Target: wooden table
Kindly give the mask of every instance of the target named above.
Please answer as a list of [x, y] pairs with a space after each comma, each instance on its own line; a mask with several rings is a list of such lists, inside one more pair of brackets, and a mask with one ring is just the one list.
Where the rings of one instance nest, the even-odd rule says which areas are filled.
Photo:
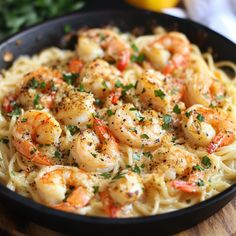
[[[180, 233], [175, 236], [236, 236], [236, 198], [230, 202], [224, 208], [208, 219], [196, 226], [190, 229]], [[10, 211], [0, 203], [0, 235], [24, 236], [28, 235], [39, 236], [65, 236], [65, 235], [53, 231], [40, 226], [32, 222], [21, 217], [20, 218], [16, 216]]]

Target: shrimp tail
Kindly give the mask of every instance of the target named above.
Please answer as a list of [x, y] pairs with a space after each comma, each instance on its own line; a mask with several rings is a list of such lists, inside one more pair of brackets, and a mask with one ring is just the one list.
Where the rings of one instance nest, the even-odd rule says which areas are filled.
[[108, 127], [107, 127], [103, 124], [102, 120], [98, 119], [99, 118], [94, 117], [94, 129], [96, 134], [98, 135], [99, 139], [105, 141], [103, 140], [108, 140], [110, 137]]
[[222, 132], [218, 132], [220, 133], [214, 137], [211, 142], [207, 149], [207, 152], [210, 154], [218, 150], [218, 148], [231, 144], [234, 140], [235, 136], [233, 132], [229, 131], [220, 131]]
[[104, 191], [100, 193], [100, 197], [103, 204], [104, 211], [112, 218], [116, 218], [117, 217], [117, 213], [119, 209], [119, 208], [114, 205], [114, 203], [109, 195], [110, 194], [106, 191]]
[[170, 182], [171, 186], [184, 192], [189, 193], [198, 193], [199, 191], [199, 187], [195, 185], [192, 183], [185, 181], [175, 180]]

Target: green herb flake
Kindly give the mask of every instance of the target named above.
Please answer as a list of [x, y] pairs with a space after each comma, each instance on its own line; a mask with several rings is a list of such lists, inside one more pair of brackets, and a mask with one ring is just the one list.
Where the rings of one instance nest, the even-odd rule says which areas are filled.
[[109, 88], [108, 87], [105, 80], [102, 82], [102, 84], [103, 88], [105, 89]]
[[155, 89], [154, 93], [156, 97], [159, 97], [163, 100], [165, 96], [165, 93], [160, 89], [156, 90]]
[[120, 80], [117, 80], [115, 84], [115, 87], [118, 88], [123, 87], [123, 85]]
[[204, 186], [204, 181], [202, 179], [198, 179], [196, 183], [197, 186]]
[[97, 156], [97, 154], [95, 153], [91, 153], [91, 154], [95, 159]]
[[43, 81], [40, 85], [40, 87], [41, 89], [45, 89], [46, 87], [46, 83]]
[[172, 121], [172, 117], [169, 115], [167, 114], [163, 116], [163, 122], [162, 127], [164, 130], [168, 130], [170, 127], [170, 125]]
[[133, 107], [128, 110], [132, 111], [134, 111], [138, 110], [134, 107]]
[[81, 84], [80, 83], [79, 90], [81, 92], [85, 92], [84, 86]]
[[205, 121], [204, 120], [204, 116], [200, 114], [198, 114], [196, 118], [201, 122]]
[[141, 174], [141, 170], [139, 166], [135, 165], [131, 170], [136, 173], [139, 174]]
[[39, 85], [39, 82], [34, 78], [32, 78], [29, 82], [28, 86], [33, 89], [37, 89]]
[[112, 113], [114, 112], [110, 109], [107, 110], [107, 115], [110, 117], [116, 113]]
[[149, 136], [146, 134], [142, 134], [139, 136], [143, 139], [149, 139]]
[[181, 112], [181, 111], [178, 105], [176, 103], [173, 109], [173, 112], [177, 114], [180, 114]]
[[152, 156], [151, 152], [143, 152], [143, 155], [148, 158], [151, 159], [153, 158], [153, 154]]
[[190, 117], [191, 113], [192, 112], [185, 112], [185, 115], [188, 119]]
[[193, 169], [199, 171], [204, 171], [204, 168], [199, 165], [195, 165], [194, 167], [193, 165]]
[[36, 94], [33, 101], [34, 106], [39, 105], [39, 101], [40, 97], [39, 94]]
[[95, 99], [95, 103], [97, 106], [101, 106], [102, 105], [102, 101], [99, 99]]
[[136, 62], [140, 64], [145, 60], [145, 56], [142, 52], [141, 54], [137, 55], [139, 56], [135, 55], [131, 55], [131, 60], [132, 62]]
[[21, 121], [23, 123], [25, 123], [27, 120], [27, 118], [22, 118]]
[[118, 180], [116, 179], [124, 178], [125, 173], [118, 172], [112, 179], [113, 180]]
[[72, 136], [78, 132], [79, 132], [79, 128], [76, 126], [72, 125], [68, 125], [67, 128]]
[[135, 114], [136, 117], [139, 122], [143, 122], [145, 118], [145, 116], [144, 118], [138, 110]]
[[112, 175], [108, 172], [104, 172], [106, 173], [103, 173], [100, 175], [106, 179], [110, 178], [111, 176]]
[[132, 42], [131, 47], [136, 53], [137, 51], [138, 53], [139, 49], [135, 43], [133, 43]]
[[93, 186], [93, 193], [95, 194], [99, 192], [99, 186]]
[[93, 128], [92, 127], [92, 124], [88, 124], [85, 126], [89, 129]]
[[212, 164], [211, 165], [211, 161], [209, 157], [208, 156], [204, 156], [201, 161], [201, 163], [206, 167], [204, 168], [208, 168], [206, 169], [210, 168]]
[[60, 159], [62, 158], [62, 153], [58, 150], [57, 149], [54, 153], [54, 157]]
[[74, 85], [76, 81], [76, 80], [79, 76], [79, 74], [77, 73], [66, 73], [68, 74], [63, 74], [63, 80], [69, 85]]

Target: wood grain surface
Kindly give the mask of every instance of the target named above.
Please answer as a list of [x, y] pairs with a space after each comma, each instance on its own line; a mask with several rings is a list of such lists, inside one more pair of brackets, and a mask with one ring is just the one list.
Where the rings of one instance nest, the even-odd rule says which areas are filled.
[[[226, 206], [214, 215], [193, 228], [187, 230], [174, 236], [236, 236], [236, 197], [230, 202]], [[61, 234], [46, 228], [40, 226], [28, 220], [23, 218], [18, 216], [8, 209], [0, 202], [0, 235], [9, 236], [32, 236], [30, 235], [37, 236], [65, 236], [65, 234]]]

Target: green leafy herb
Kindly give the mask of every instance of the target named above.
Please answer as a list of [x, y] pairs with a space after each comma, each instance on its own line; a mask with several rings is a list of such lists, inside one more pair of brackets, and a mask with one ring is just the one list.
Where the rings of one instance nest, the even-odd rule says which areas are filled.
[[59, 159], [63, 158], [62, 157], [62, 153], [58, 150], [57, 149], [54, 153], [54, 156]]
[[142, 53], [138, 55], [131, 55], [131, 60], [132, 62], [136, 62], [140, 64], [145, 60], [145, 55]]
[[151, 152], [143, 152], [143, 155], [148, 158], [151, 159], [153, 158], [153, 154], [152, 156]]
[[102, 101], [99, 99], [95, 99], [95, 103], [97, 106], [101, 106], [102, 105]]
[[17, 106], [15, 106], [13, 110], [10, 114], [11, 115], [18, 116], [22, 114], [21, 108]]
[[34, 106], [39, 105], [39, 101], [40, 97], [39, 94], [36, 94], [33, 101]]
[[105, 89], [109, 88], [108, 87], [105, 80], [102, 82], [102, 84], [103, 88]]
[[100, 175], [106, 179], [110, 178], [111, 176], [112, 175], [108, 172], [104, 172], [106, 173], [103, 173]]
[[72, 136], [78, 132], [79, 132], [79, 128], [76, 126], [72, 125], [68, 125], [67, 128]]
[[46, 83], [43, 81], [40, 85], [40, 87], [41, 89], [45, 89], [46, 87]]
[[109, 110], [108, 108], [107, 113], [109, 117], [115, 114], [116, 113], [112, 113], [114, 112], [110, 109]]
[[87, 124], [86, 127], [90, 129], [92, 128], [92, 124]]
[[190, 117], [191, 113], [192, 112], [185, 112], [185, 115], [188, 119]]
[[34, 78], [33, 78], [29, 81], [28, 86], [33, 89], [34, 89], [38, 88], [39, 84], [39, 82]]
[[93, 186], [93, 193], [95, 194], [99, 192], [99, 186]]
[[145, 116], [144, 118], [138, 110], [135, 114], [136, 117], [139, 122], [143, 122], [145, 118]]
[[136, 44], [132, 43], [131, 46], [134, 51], [137, 52], [139, 51], [139, 49]]
[[204, 116], [200, 114], [198, 114], [196, 118], [201, 122], [205, 121], [204, 120]]
[[181, 112], [181, 111], [178, 105], [176, 103], [173, 109], [173, 112], [177, 114], [180, 114]]
[[79, 90], [81, 92], [85, 92], [84, 86], [81, 84], [80, 83]]
[[196, 183], [198, 187], [199, 186], [204, 186], [204, 181], [202, 179], [198, 179]]
[[208, 156], [204, 156], [202, 159], [201, 163], [206, 167], [204, 168], [208, 168], [207, 169], [211, 167], [212, 163], [211, 165], [211, 161], [209, 157]]
[[165, 93], [160, 89], [156, 90], [155, 89], [154, 93], [156, 97], [159, 97], [163, 100], [165, 96]]
[[149, 136], [146, 134], [142, 134], [139, 136], [143, 139], [149, 139]]
[[193, 165], [193, 169], [199, 171], [203, 171], [205, 169], [199, 165], [195, 165], [194, 167]]
[[125, 173], [118, 172], [112, 179], [112, 180], [121, 179], [119, 178], [124, 178]]
[[136, 173], [139, 174], [141, 174], [141, 170], [139, 166], [137, 165], [135, 165], [131, 170]]
[[133, 107], [128, 110], [132, 111], [134, 111], [138, 110], [134, 107]]
[[172, 121], [172, 117], [169, 115], [167, 114], [163, 116], [163, 121], [162, 128], [166, 130], [168, 130], [170, 127], [170, 125]]
[[23, 123], [25, 123], [27, 120], [27, 118], [22, 118], [21, 121]]
[[123, 85], [120, 80], [117, 80], [115, 84], [115, 87], [118, 88], [123, 87]]
[[74, 85], [76, 81], [76, 80], [79, 76], [79, 74], [77, 73], [66, 73], [68, 74], [63, 74], [63, 80], [69, 85]]
[[91, 154], [95, 159], [97, 156], [97, 154], [95, 153], [91, 153]]

